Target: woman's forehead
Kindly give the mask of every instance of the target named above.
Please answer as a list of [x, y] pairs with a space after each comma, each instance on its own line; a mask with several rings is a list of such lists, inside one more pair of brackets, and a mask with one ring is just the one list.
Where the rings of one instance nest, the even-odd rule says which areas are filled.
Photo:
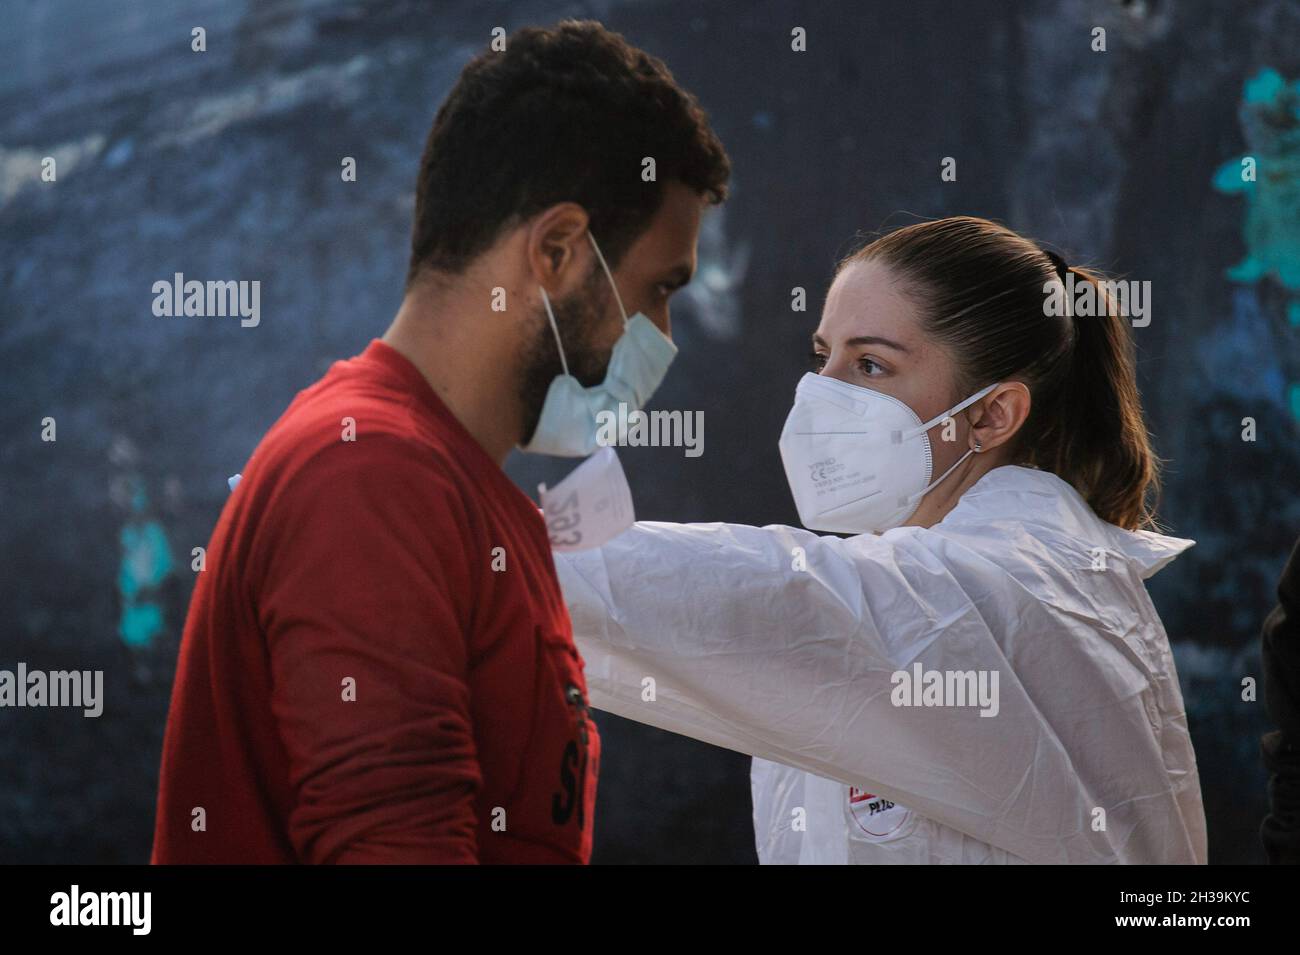
[[865, 336], [887, 337], [908, 346], [920, 343], [919, 311], [915, 303], [887, 267], [879, 261], [852, 262], [843, 268], [834, 280], [828, 294], [818, 333], [831, 346], [844, 339]]

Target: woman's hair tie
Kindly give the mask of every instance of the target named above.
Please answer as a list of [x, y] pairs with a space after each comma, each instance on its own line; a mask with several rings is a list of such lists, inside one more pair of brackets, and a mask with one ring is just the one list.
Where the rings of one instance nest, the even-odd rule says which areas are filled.
[[1040, 248], [1044, 255], [1049, 259], [1063, 283], [1066, 281], [1066, 276], [1069, 271], [1069, 267], [1063, 258], [1055, 252], [1044, 248]]

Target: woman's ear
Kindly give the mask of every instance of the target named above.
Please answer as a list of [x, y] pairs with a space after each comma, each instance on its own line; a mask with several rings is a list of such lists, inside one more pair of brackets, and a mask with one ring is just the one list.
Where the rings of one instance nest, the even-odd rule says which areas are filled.
[[1023, 425], [1028, 416], [1031, 405], [1031, 396], [1026, 386], [1020, 381], [1010, 381], [1001, 384], [967, 410], [971, 426], [971, 447], [978, 441], [982, 451], [986, 452], [1009, 442]]

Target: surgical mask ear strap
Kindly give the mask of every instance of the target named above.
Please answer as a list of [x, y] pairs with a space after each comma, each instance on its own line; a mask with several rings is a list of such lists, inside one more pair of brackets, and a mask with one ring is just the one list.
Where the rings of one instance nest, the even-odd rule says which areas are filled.
[[588, 230], [588, 235], [596, 255], [602, 268], [606, 275], [612, 289], [625, 325], [627, 325], [629, 321], [616, 285], [613, 280], [612, 275], [592, 233]]
[[564, 375], [569, 377], [569, 372], [557, 324], [545, 288], [539, 285], [546, 311], [555, 337]]
[[994, 382], [972, 395], [955, 406], [917, 427], [904, 434], [903, 438], [910, 438], [926, 432], [936, 424], [955, 415], [986, 395], [997, 386], [998, 382]]

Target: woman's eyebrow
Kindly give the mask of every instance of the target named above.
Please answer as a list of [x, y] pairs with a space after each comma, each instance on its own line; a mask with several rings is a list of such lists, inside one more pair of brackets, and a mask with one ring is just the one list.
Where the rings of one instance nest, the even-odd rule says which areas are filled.
[[[883, 345], [904, 353], [910, 353], [910, 349], [892, 340], [877, 336], [856, 336], [845, 340], [845, 346], [874, 345]], [[825, 341], [819, 335], [813, 334], [813, 344], [825, 348], [829, 347]]]

